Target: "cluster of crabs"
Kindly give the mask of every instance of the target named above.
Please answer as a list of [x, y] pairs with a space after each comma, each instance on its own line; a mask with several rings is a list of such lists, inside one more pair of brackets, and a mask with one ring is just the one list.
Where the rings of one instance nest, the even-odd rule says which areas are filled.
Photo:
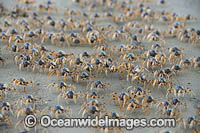
[[[190, 27], [187, 21], [194, 21], [196, 18], [191, 15], [182, 16], [175, 13], [164, 10], [158, 11], [153, 9], [149, 4], [153, 4], [153, 0], [130, 0], [124, 1], [118, 0], [73, 0], [73, 4], [84, 11], [80, 11], [73, 8], [56, 8], [57, 3], [50, 0], [40, 3], [35, 0], [17, 0], [17, 4], [9, 10], [0, 2], [0, 16], [6, 19], [0, 22], [0, 39], [2, 47], [0, 53], [0, 60], [3, 68], [8, 64], [7, 60], [11, 59], [19, 71], [37, 72], [48, 76], [48, 79], [56, 77], [57, 82], [49, 83], [45, 89], [56, 91], [57, 97], [55, 106], [49, 106], [47, 101], [43, 98], [28, 94], [30, 87], [35, 88], [35, 82], [26, 79], [22, 77], [13, 79], [7, 83], [0, 82], [0, 123], [5, 123], [12, 127], [23, 129], [21, 132], [25, 133], [33, 130], [25, 126], [24, 122], [24, 118], [28, 115], [32, 114], [38, 117], [47, 114], [57, 118], [64, 117], [73, 118], [72, 106], [75, 104], [80, 104], [80, 111], [77, 113], [84, 118], [88, 116], [103, 118], [106, 114], [110, 118], [120, 118], [135, 117], [134, 113], [142, 112], [146, 116], [152, 113], [156, 109], [158, 115], [163, 118], [175, 118], [179, 126], [192, 131], [196, 133], [200, 131], [199, 106], [193, 115], [185, 118], [184, 114], [187, 110], [187, 104], [186, 99], [196, 96], [193, 89], [182, 85], [175, 85], [173, 81], [184, 71], [188, 70], [200, 72], [200, 56], [190, 58], [182, 49], [175, 45], [172, 47], [167, 47], [167, 38], [175, 38], [179, 41], [198, 46], [200, 41], [200, 31]], [[47, 48], [52, 45], [59, 48], [65, 47], [69, 48], [82, 47], [92, 48], [94, 52], [88, 51], [84, 51], [79, 53], [69, 52]], [[119, 91], [110, 83], [101, 78], [111, 79], [116, 77], [131, 85], [123, 88]], [[105, 132], [115, 130], [123, 132], [123, 129], [119, 127], [93, 127]], [[21, 95], [14, 103], [6, 102], [9, 96], [14, 94]], [[165, 25], [165, 31], [161, 30], [152, 24], [155, 21]], [[109, 111], [107, 105], [119, 107], [119, 112]], [[161, 99], [153, 96], [157, 92], [163, 92], [163, 98]], [[159, 6], [167, 4], [165, 0], [157, 1]], [[78, 90], [76, 85], [81, 85], [84, 90]], [[167, 133], [172, 131], [162, 130], [158, 133]], [[4, 51], [8, 51], [8, 58], [4, 55]], [[35, 132], [40, 124], [38, 120]], [[103, 25], [101, 21], [110, 22]], [[61, 13], [61, 17], [54, 16]], [[120, 14], [115, 14], [116, 10]], [[47, 128], [42, 131], [47, 132]], [[14, 118], [17, 122], [13, 123]]]

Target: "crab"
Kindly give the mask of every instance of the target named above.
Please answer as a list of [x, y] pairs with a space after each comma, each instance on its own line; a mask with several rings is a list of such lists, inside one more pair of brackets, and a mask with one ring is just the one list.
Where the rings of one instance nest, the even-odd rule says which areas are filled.
[[159, 54], [158, 50], [152, 49], [149, 50], [145, 52], [145, 53], [147, 57], [157, 57], [155, 56]]
[[[51, 39], [51, 43], [54, 44], [56, 44], [56, 46], [64, 46], [66, 44], [70, 45], [69, 44], [69, 43], [66, 37], [63, 32], [59, 33], [54, 33]], [[51, 19], [50, 23], [52, 21]], [[53, 22], [54, 22], [54, 21], [53, 20]]]
[[199, 56], [195, 58], [193, 58], [193, 64], [195, 68], [199, 69], [198, 72], [200, 72], [200, 68], [199, 70], [200, 66], [200, 56]]
[[186, 14], [188, 15], [181, 16], [180, 19], [184, 21], [192, 20], [196, 20], [196, 18], [190, 14]]
[[53, 73], [54, 74], [56, 69], [58, 68], [58, 64], [54, 61], [50, 61], [48, 65], [49, 72], [48, 75], [49, 79]]
[[142, 97], [146, 94], [151, 95], [151, 94], [150, 90], [145, 90], [140, 86], [135, 87], [131, 86], [130, 86], [126, 89], [131, 97], [134, 96], [139, 97], [137, 98]]
[[[163, 66], [164, 65], [165, 65], [167, 61], [167, 57], [164, 53], [160, 53], [160, 54], [155, 56], [155, 59], [159, 61], [162, 68]], [[158, 64], [159, 64], [159, 63], [158, 62]]]
[[81, 83], [82, 83], [86, 80], [88, 82], [95, 76], [90, 75], [86, 72], [80, 72], [82, 73], [78, 73], [76, 76], [77, 81], [78, 83], [79, 79], [81, 79]]
[[0, 115], [0, 123], [4, 123], [8, 124], [11, 128], [13, 126], [13, 122], [12, 121], [9, 117], [9, 116], [1, 114]]
[[55, 5], [56, 3], [50, 0], [48, 0], [44, 2], [44, 4], [51, 5]]
[[85, 65], [84, 63], [82, 67], [84, 71], [88, 71], [91, 75], [92, 73], [95, 69], [93, 64], [87, 63]]
[[89, 93], [84, 94], [83, 98], [84, 96], [84, 100], [85, 98], [88, 103], [90, 99], [97, 99], [98, 100], [99, 99], [104, 100], [104, 97], [103, 96], [99, 96], [96, 92], [97, 91], [93, 91], [93, 90]]
[[151, 42], [153, 41], [158, 42], [165, 43], [165, 41], [162, 37], [161, 34], [161, 32], [157, 30], [155, 31], [154, 31], [148, 34], [146, 38], [148, 40]]
[[141, 16], [142, 20], [148, 22], [152, 22], [154, 18], [154, 15], [152, 9], [151, 10], [149, 6], [147, 10], [148, 10], [148, 12], [146, 11], [147, 12], [142, 12], [140, 16]]
[[[108, 69], [108, 72], [113, 73], [118, 73], [119, 76], [122, 77], [120, 74], [121, 74], [120, 71], [119, 69], [118, 71], [117, 65], [113, 64], [111, 64]], [[106, 74], [106, 71], [105, 72]]]
[[13, 59], [16, 65], [18, 65], [19, 61], [20, 61], [24, 60], [25, 56], [25, 55], [20, 53], [20, 54], [15, 55]]
[[104, 59], [112, 56], [103, 50], [100, 51], [100, 52], [95, 55], [95, 57], [102, 59]]
[[[132, 41], [131, 41], [127, 47], [127, 51], [131, 52], [129, 51], [139, 49], [144, 50], [144, 48], [141, 44], [140, 42]], [[138, 57], [137, 55], [138, 59], [140, 59], [139, 56]]]
[[18, 52], [22, 53], [22, 50], [18, 45], [15, 44], [11, 45], [11, 47], [9, 49], [11, 57], [13, 54], [14, 53], [18, 53]]
[[55, 87], [57, 92], [60, 90], [62, 91], [62, 92], [66, 90], [75, 89], [75, 86], [71, 84], [68, 84], [62, 81], [60, 82], [58, 83], [60, 84], [54, 83], [52, 83], [47, 86], [48, 89], [52, 89], [50, 88]]
[[22, 57], [22, 59], [19, 64], [19, 69], [21, 72], [22, 68], [26, 68], [27, 69], [32, 67], [32, 64], [30, 60], [29, 56], [26, 56]]
[[105, 118], [106, 115], [108, 118], [115, 119], [126, 118], [128, 116], [124, 115], [120, 115], [119, 113], [115, 112], [106, 112], [102, 114], [101, 117], [101, 118]]
[[[170, 53], [169, 58], [168, 58], [169, 62], [175, 62], [176, 61], [177, 62], [177, 60], [179, 61], [181, 57], [181, 58], [186, 55], [186, 54], [182, 52], [182, 49], [178, 48], [176, 46], [169, 48], [169, 53]], [[174, 60], [177, 59], [177, 60]], [[179, 59], [179, 60], [178, 59]]]
[[[82, 25], [81, 29], [82, 27], [82, 32], [86, 33], [93, 30], [93, 27], [90, 25]], [[84, 16], [85, 15], [89, 15], [84, 12], [83, 15]]]
[[79, 115], [82, 111], [82, 117], [84, 117], [86, 113], [89, 115], [91, 115], [93, 117], [97, 116], [101, 116], [102, 113], [106, 112], [105, 103], [105, 101], [101, 102], [95, 99], [92, 99], [88, 102], [84, 103], [81, 107], [80, 112], [79, 110]]
[[185, 110], [187, 108], [187, 104], [179, 99], [177, 98], [173, 98], [169, 100], [171, 105], [175, 107], [173, 108], [178, 108], [179, 106], [183, 106]]
[[18, 0], [16, 1], [22, 4], [30, 5], [35, 3], [37, 1], [33, 0]]
[[73, 65], [79, 66], [83, 66], [81, 65], [85, 64], [85, 62], [83, 58], [81, 57], [77, 57], [79, 58], [71, 59], [71, 60], [69, 64], [71, 65], [69, 66], [75, 66]]
[[36, 59], [35, 58], [40, 56], [40, 53], [38, 49], [36, 48], [31, 48], [30, 53], [30, 57], [31, 55], [32, 59]]
[[[24, 23], [24, 25], [22, 26], [22, 31], [26, 33], [26, 32], [29, 32], [31, 30], [30, 26], [28, 24], [25, 24], [25, 22], [23, 22]], [[30, 40], [32, 42], [33, 40]], [[26, 22], [27, 23], [27, 22]]]
[[170, 102], [168, 101], [164, 101], [162, 102], [158, 102], [156, 106], [158, 110], [158, 112], [163, 112], [169, 108], [170, 108]]
[[114, 53], [116, 52], [118, 54], [126, 54], [124, 53], [128, 50], [128, 46], [124, 45], [125, 44], [120, 44], [119, 47], [115, 46], [111, 46], [111, 50], [113, 54]]
[[121, 61], [126, 59], [130, 62], [134, 62], [138, 59], [137, 58], [134, 54], [130, 53], [124, 55], [122, 55], [119, 57], [119, 61]]
[[131, 109], [131, 113], [132, 112], [136, 111], [134, 110], [138, 108], [142, 109], [143, 113], [144, 111], [145, 116], [149, 110], [149, 106], [145, 104], [141, 104], [139, 100], [137, 98], [133, 98], [129, 100], [127, 104], [128, 104], [126, 111], [126, 112], [130, 112]]
[[37, 68], [39, 72], [46, 72], [47, 66], [47, 61], [44, 60], [40, 58], [37, 62], [36, 60], [34, 64], [33, 62], [32, 69], [33, 73], [34, 72], [36, 68]]
[[46, 112], [50, 111], [52, 117], [56, 116], [54, 117], [58, 118], [61, 117], [63, 115], [66, 117], [71, 117], [72, 115], [72, 109], [69, 107], [64, 108], [62, 105], [56, 105], [53, 107], [49, 106], [51, 107], [47, 107], [42, 110], [42, 114], [46, 113]]
[[[185, 22], [175, 21], [175, 22], [169, 25], [168, 24], [169, 33], [167, 34], [171, 34], [176, 37], [179, 31], [180, 30], [186, 27], [187, 25], [187, 23]], [[175, 20], [179, 17], [178, 16], [175, 12], [171, 17], [171, 19]]]
[[[24, 42], [24, 40], [22, 36], [18, 35], [16, 35], [15, 38], [10, 38], [9, 42], [10, 40], [10, 45], [11, 43], [11, 41], [14, 41], [16, 45]], [[12, 40], [12, 39], [13, 39], [14, 40]]]
[[9, 91], [14, 90], [15, 92], [15, 89], [14, 88], [10, 88], [7, 84], [1, 82], [0, 85], [0, 99], [4, 101], [6, 99], [3, 97], [6, 97], [8, 92]]
[[161, 114], [168, 118], [178, 118], [181, 113], [179, 109], [175, 108], [169, 108], [165, 110], [161, 113]]
[[60, 50], [56, 51], [58, 52], [54, 51], [52, 51], [51, 50], [50, 55], [56, 58], [64, 57], [69, 58], [67, 57], [72, 57], [75, 55], [72, 53], [65, 53], [64, 51]]
[[[32, 115], [36, 116], [40, 114], [42, 112], [40, 110], [34, 109], [28, 106], [28, 107], [18, 109], [16, 112], [17, 120], [20, 116], [25, 115], [23, 116]], [[32, 129], [28, 127], [27, 127], [25, 123], [25, 119], [21, 119], [23, 120], [19, 120], [16, 124], [15, 126], [16, 128], [19, 127], [22, 123], [24, 127], [24, 128], [26, 131], [30, 131]], [[36, 133], [37, 127], [39, 125], [39, 121], [36, 121], [35, 130]]]
[[16, 105], [21, 104], [19, 105], [31, 106], [34, 110], [37, 102], [42, 103], [44, 103], [44, 100], [41, 98], [31, 96], [33, 95], [27, 94], [27, 96], [25, 97], [20, 98], [16, 103]]
[[31, 30], [29, 32], [24, 34], [23, 39], [27, 41], [33, 42], [34, 39], [35, 41], [36, 36], [34, 32]]
[[1, 32], [0, 39], [2, 44], [3, 43], [6, 41], [6, 44], [9, 45], [9, 37], [5, 32]]
[[99, 37], [101, 36], [99, 32], [95, 30], [91, 30], [93, 31], [89, 31], [86, 36], [86, 42], [90, 43], [89, 44], [89, 45], [93, 45], [96, 46], [98, 44], [102, 44], [104, 41]]
[[103, 83], [102, 81], [98, 80], [96, 81], [92, 81], [88, 84], [87, 88], [91, 89], [89, 90], [97, 89], [97, 93], [100, 89], [103, 89], [105, 94], [106, 90], [107, 87], [108, 89], [111, 85], [108, 83]]
[[126, 68], [127, 66], [126, 70], [128, 74], [127, 75], [126, 81], [127, 80], [128, 82], [130, 77], [131, 77], [131, 81], [135, 81], [137, 79], [139, 83], [144, 83], [145, 84], [147, 80], [145, 75], [143, 73], [145, 69], [138, 67], [140, 66], [136, 66], [134, 67], [132, 63], [128, 63], [130, 64], [125, 64]]
[[90, 56], [89, 52], [85, 51], [82, 53], [81, 52], [81, 57], [84, 58], [89, 58]]
[[78, 16], [76, 15], [80, 16], [82, 14], [78, 11], [73, 9], [67, 8], [64, 9], [64, 13], [65, 15], [74, 16]]
[[[58, 64], [58, 68], [64, 68], [66, 63], [67, 64], [68, 64], [70, 59], [72, 58], [68, 57], [70, 58], [66, 57], [57, 57], [59, 58], [54, 58], [56, 64]], [[68, 68], [67, 67], [67, 69], [68, 69]]]
[[176, 98], [171, 98], [173, 99], [169, 99], [169, 101], [161, 102], [160, 101], [157, 105], [158, 111], [164, 112], [170, 108], [176, 109], [180, 110], [181, 105], [186, 111], [187, 106], [186, 103]]
[[104, 63], [102, 59], [98, 58], [97, 59], [93, 58], [91, 60], [91, 64], [94, 64], [94, 66], [96, 70], [98, 75], [99, 75], [104, 67], [103, 68], [104, 64]]
[[30, 51], [33, 47], [34, 49], [34, 44], [33, 44], [30, 42], [26, 41], [23, 46], [23, 49], [27, 51]]
[[192, 66], [192, 62], [191, 59], [185, 58], [187, 59], [182, 59], [179, 64], [180, 64], [180, 67], [185, 68], [190, 67], [188, 66]]
[[[111, 119], [121, 119], [119, 118], [123, 119], [121, 118], [127, 118], [127, 116], [125, 115], [121, 115], [115, 112], [106, 112], [102, 114], [101, 113], [101, 118], [105, 119], [105, 117], [107, 117]], [[107, 124], [109, 123], [103, 123], [106, 124], [102, 127], [98, 127], [98, 125], [96, 128], [101, 130], [102, 131], [106, 132], [113, 131], [120, 131], [118, 132], [123, 133], [124, 132], [122, 128], [118, 127], [117, 128], [115, 124], [112, 126], [107, 127]]]
[[45, 33], [44, 29], [42, 28], [37, 28], [34, 32], [36, 37], [39, 37], [37, 38], [42, 39], [42, 37]]
[[154, 77], [157, 77], [155, 78], [160, 77], [167, 78], [169, 80], [173, 73], [174, 72], [170, 69], [172, 68], [167, 67], [161, 70], [156, 70], [154, 73]]
[[129, 27], [134, 28], [138, 28], [142, 27], [142, 24], [137, 22], [138, 21], [131, 21], [126, 24], [127, 29]]
[[141, 72], [141, 70], [138, 66], [134, 66], [134, 64], [130, 62], [124, 62], [117, 64], [117, 68], [116, 66], [117, 70], [119, 70], [119, 72], [124, 74], [126, 72], [128, 73], [127, 77], [129, 74], [129, 77], [132, 70], [133, 72], [134, 73]]
[[[73, 32], [70, 33], [66, 35], [65, 36], [68, 42], [67, 42], [70, 47], [71, 44], [76, 45], [81, 45], [85, 44], [86, 41], [84, 37], [81, 35], [77, 33]], [[72, 23], [71, 23], [72, 25], [74, 24]]]
[[129, 94], [125, 92], [122, 92], [118, 93], [114, 92], [110, 94], [111, 97], [109, 101], [110, 101], [111, 104], [113, 100], [114, 104], [115, 103], [117, 102], [120, 106], [120, 110], [122, 110], [122, 108], [124, 108], [126, 103], [127, 103], [130, 98]]
[[14, 115], [13, 110], [13, 105], [10, 104], [10, 103], [3, 101], [1, 107], [0, 105], [0, 110], [2, 115], [8, 115], [6, 116], [10, 115], [11, 112], [11, 115]]
[[196, 133], [199, 132], [199, 124], [200, 120], [194, 116], [190, 116], [186, 118], [181, 118], [177, 119], [177, 121], [179, 124], [179, 126], [182, 126], [183, 124], [184, 129], [192, 129], [192, 133]]
[[31, 84], [33, 88], [35, 85], [36, 84], [32, 81], [26, 81], [25, 78], [21, 77], [22, 78], [16, 79], [14, 77], [14, 79], [10, 81], [9, 85], [13, 85], [15, 87], [13, 88], [18, 88], [18, 86], [23, 86], [24, 87], [24, 91], [26, 94], [28, 86], [30, 84]]
[[148, 81], [147, 76], [141, 73], [137, 74], [139, 73], [132, 74], [131, 72], [130, 74], [132, 77], [132, 79], [130, 80], [135, 81], [137, 78], [137, 86], [139, 84], [143, 84], [144, 89], [145, 88], [147, 83], [148, 83]]
[[176, 74], [180, 71], [184, 69], [178, 64], [176, 64], [172, 66], [171, 70]]
[[72, 90], [69, 90], [62, 92], [58, 95], [57, 99], [59, 103], [60, 96], [61, 97], [65, 99], [67, 104], [69, 104], [69, 100], [73, 100], [75, 105], [77, 103], [77, 99], [80, 99], [82, 95], [81, 94], [80, 92], [75, 92]]
[[35, 115], [35, 116], [40, 114], [41, 112], [41, 110], [35, 109], [31, 108], [33, 107], [28, 106], [27, 107], [23, 107], [16, 110], [15, 114], [16, 114], [17, 119], [21, 116], [31, 115]]
[[177, 86], [174, 88], [169, 88], [167, 91], [166, 97], [168, 97], [169, 94], [173, 93], [176, 98], [176, 96], [180, 97], [184, 97], [186, 93], [187, 94], [191, 96], [191, 97], [195, 95], [194, 94], [190, 88], [185, 88], [182, 86]]
[[153, 45], [152, 43], [151, 49], [153, 49], [158, 50], [163, 48], [165, 46], [163, 46], [159, 43], [154, 43]]
[[65, 83], [67, 79], [67, 77], [72, 77], [72, 80], [74, 80], [72, 76], [74, 71], [74, 70], [71, 71], [70, 69], [66, 67], [61, 67], [63, 68], [59, 69], [55, 70], [57, 69], [51, 70], [51, 73], [50, 71], [48, 76], [51, 77], [54, 73], [57, 74], [57, 79], [60, 80], [60, 77], [63, 76], [64, 80]]
[[115, 22], [120, 21], [118, 22], [123, 22], [128, 19], [127, 18], [125, 15], [126, 14], [120, 14], [118, 15], [113, 17], [113, 21]]
[[182, 30], [181, 30], [177, 37], [179, 40], [190, 43], [192, 41], [192, 37], [188, 30], [184, 29]]
[[46, 12], [50, 13], [49, 14], [53, 12], [53, 11], [57, 13], [58, 11], [59, 10], [55, 7], [52, 7], [52, 4], [48, 4], [47, 3], [43, 4], [38, 4], [34, 7], [38, 9], [40, 13]]
[[[66, 41], [66, 40], [65, 36], [62, 35], [57, 37], [58, 39], [57, 40], [59, 41], [59, 45], [61, 45], [65, 43]], [[56, 42], [56, 44], [57, 44], [57, 43]]]
[[56, 37], [55, 33], [51, 32], [47, 32], [49, 33], [44, 33], [43, 37], [42, 35], [41, 43], [43, 43], [47, 41], [48, 40], [50, 40], [51, 44], [54, 44], [54, 42], [56, 38]]
[[119, 39], [120, 40], [122, 35], [119, 30], [115, 30], [110, 33], [109, 34], [110, 38], [113, 40], [118, 40]]
[[144, 66], [146, 64], [147, 69], [152, 68], [153, 69], [157, 66], [159, 69], [161, 66], [161, 65], [160, 61], [155, 58], [156, 57], [152, 57], [143, 62]]
[[96, 67], [98, 67], [97, 69], [99, 72], [100, 70], [99, 75], [103, 74], [101, 73], [104, 72], [106, 77], [108, 77], [108, 73], [110, 72], [111, 73], [117, 72], [117, 69], [115, 64], [113, 64], [113, 62], [112, 58], [108, 58], [103, 60], [105, 61], [101, 64]]
[[150, 95], [145, 95], [147, 96], [143, 96], [142, 102], [142, 106], [144, 103], [150, 104], [150, 108], [154, 103], [155, 105], [157, 103], [157, 101], [154, 97]]
[[172, 76], [173, 72], [171, 68], [166, 67], [163, 71], [166, 78], [167, 76], [168, 79]]
[[158, 86], [157, 90], [159, 90], [163, 87], [167, 87], [166, 86], [170, 88], [172, 88], [172, 83], [170, 81], [163, 77], [159, 77], [158, 79], [151, 80], [148, 85], [148, 87], [152, 86], [154, 89], [157, 84]]

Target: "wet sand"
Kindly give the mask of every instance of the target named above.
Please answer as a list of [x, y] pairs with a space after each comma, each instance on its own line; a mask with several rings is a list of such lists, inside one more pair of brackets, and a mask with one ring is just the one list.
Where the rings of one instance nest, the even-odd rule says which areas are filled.
[[[49, 102], [42, 107], [49, 106], [53, 106], [57, 104], [56, 99], [57, 93], [54, 89], [50, 92], [46, 89], [47, 85], [53, 82], [57, 82], [56, 76], [52, 76], [51, 78], [47, 78], [47, 74], [29, 71], [23, 70], [24, 71], [19, 71], [16, 66], [13, 62], [8, 52], [3, 50], [3, 55], [8, 58], [6, 65], [0, 68], [0, 82], [8, 82], [15, 78], [23, 77], [28, 80], [32, 80], [39, 84], [34, 87], [35, 88], [29, 87], [28, 90], [28, 94], [36, 95]], [[194, 112], [195, 108], [200, 102], [200, 74], [195, 70], [189, 71], [183, 71], [176, 77], [174, 85], [181, 85], [192, 88], [196, 96], [194, 98], [184, 97], [187, 102], [187, 108], [188, 106], [187, 112], [183, 112], [185, 117], [190, 115]], [[200, 0], [168, 0], [167, 4], [159, 7], [159, 9], [164, 9], [175, 12], [181, 15], [187, 14], [191, 14], [193, 16], [197, 17], [197, 20], [193, 20], [189, 22], [190, 26], [195, 28], [200, 29]], [[185, 53], [187, 53], [189, 57], [195, 57], [200, 56], [200, 45], [196, 45], [192, 47], [191, 44], [181, 42], [176, 39], [167, 39], [166, 44], [167, 48], [176, 45], [180, 48], [183, 48]], [[121, 80], [115, 75], [111, 75], [106, 78], [99, 78], [102, 80], [108, 82], [112, 84], [112, 90], [108, 91], [109, 93], [114, 90], [118, 92], [127, 87], [134, 84], [125, 80]], [[95, 131], [94, 129], [82, 128], [48, 128], [49, 133], [63, 133], [65, 132], [70, 133], [74, 132], [91, 133]], [[57, 47], [53, 45], [49, 44], [45, 44], [46, 47], [50, 49], [57, 50], [61, 49], [67, 53], [69, 52], [73, 52], [77, 54], [87, 50], [88, 51], [92, 51], [93, 49], [89, 47]], [[132, 132], [136, 133], [140, 132], [145, 133], [153, 133], [162, 129], [158, 128], [137, 128], [130, 131], [124, 131], [127, 132]], [[67, 0], [51, 0], [57, 2], [57, 7], [73, 7], [79, 9], [75, 4], [73, 4]], [[8, 127], [4, 126], [0, 126], [0, 133], [13, 133], [19, 131], [18, 129]], [[70, 105], [73, 111], [73, 117], [82, 117], [76, 113], [80, 110], [80, 106], [79, 102], [73, 106], [71, 102]], [[127, 115], [132, 118], [143, 118], [144, 116], [140, 110], [135, 112]], [[171, 130], [176, 133], [190, 133], [192, 130], [185, 130], [182, 128], [177, 127]], [[108, 111], [112, 111], [119, 112], [119, 107], [108, 103], [107, 106]], [[11, 95], [7, 100], [11, 103], [18, 99], [22, 95]], [[159, 117], [159, 115], [155, 113], [155, 107], [149, 115], [144, 117], [149, 119], [152, 118]], [[153, 93], [154, 97], [162, 99], [165, 92], [161, 90], [160, 92]], [[9, 6], [14, 4], [13, 0], [0, 0], [2, 2]], [[76, 84], [77, 90], [86, 91], [86, 87], [80, 84]], [[61, 100], [60, 105], [66, 105], [64, 100]], [[158, 27], [163, 27], [163, 24], [159, 24]], [[42, 130], [37, 131], [42, 133]], [[108, 96], [108, 93], [104, 95]], [[159, 6], [153, 5], [157, 7]]]

